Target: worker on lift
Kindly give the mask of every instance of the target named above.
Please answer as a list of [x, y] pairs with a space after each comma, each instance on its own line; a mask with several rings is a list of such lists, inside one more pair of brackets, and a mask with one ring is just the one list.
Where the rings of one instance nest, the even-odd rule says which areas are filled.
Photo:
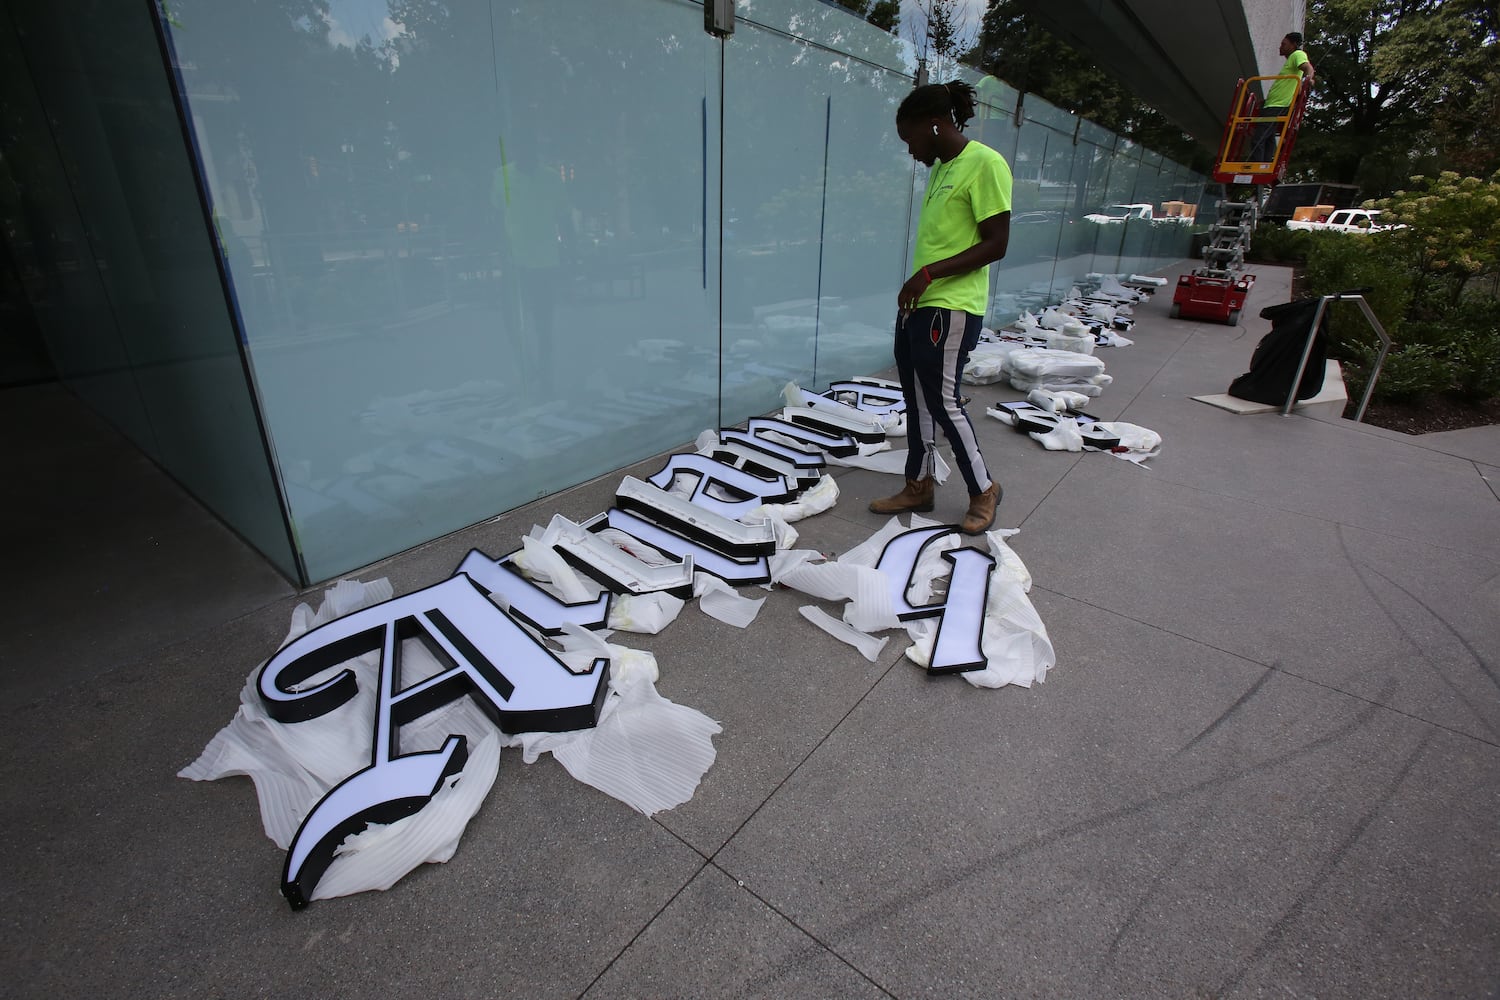
[[1301, 32], [1289, 32], [1280, 43], [1279, 54], [1286, 60], [1270, 88], [1259, 114], [1262, 119], [1273, 118], [1278, 120], [1264, 122], [1258, 132], [1253, 150], [1248, 159], [1254, 161], [1268, 161], [1274, 158], [1276, 138], [1298, 95], [1299, 88], [1310, 89], [1315, 79], [1315, 68], [1302, 48], [1303, 38]]

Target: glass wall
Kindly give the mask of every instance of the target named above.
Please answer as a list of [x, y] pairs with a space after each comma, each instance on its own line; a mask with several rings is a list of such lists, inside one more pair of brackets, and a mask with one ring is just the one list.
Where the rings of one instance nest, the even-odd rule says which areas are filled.
[[[894, 115], [916, 69], [910, 42], [814, 0], [739, 0], [737, 31], [724, 42], [705, 34], [696, 0], [518, 0], [446, 5], [370, 0], [283, 3], [195, 0], [121, 8], [96, 0], [25, 6], [1, 0], [0, 69], [6, 89], [6, 193], [7, 237], [63, 378], [292, 576], [319, 581], [692, 439], [699, 430], [776, 408], [787, 380], [811, 387], [889, 366], [895, 292], [906, 276], [925, 172], [895, 136]], [[1145, 269], [1186, 254], [1181, 225], [1088, 220], [1120, 204], [1202, 200], [1202, 179], [1001, 81], [955, 69], [978, 87], [982, 107], [969, 133], [1004, 154], [1016, 173], [1011, 252], [992, 272], [991, 325], [1057, 299], [1088, 272]]]
[[702, 32], [701, 10], [680, 0], [633, 0], [628, 18], [609, 2], [413, 5], [374, 0], [331, 0], [324, 14], [218, 0], [183, 0], [171, 7], [170, 31], [266, 417], [308, 573], [321, 579], [534, 499], [629, 461], [679, 445], [718, 419], [717, 222], [718, 43]]
[[901, 62], [900, 40], [835, 8], [792, 0], [741, 4], [736, 33], [724, 49], [723, 266], [723, 330], [725, 350], [722, 421], [731, 423], [774, 406], [786, 381], [812, 387], [890, 365], [895, 293], [905, 261], [913, 163], [894, 133], [894, 110], [911, 87], [910, 76], [887, 67]]

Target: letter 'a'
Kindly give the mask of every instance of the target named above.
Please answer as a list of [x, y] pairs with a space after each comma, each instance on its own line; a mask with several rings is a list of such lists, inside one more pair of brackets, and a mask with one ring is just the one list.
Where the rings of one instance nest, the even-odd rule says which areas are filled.
[[[451, 734], [439, 750], [400, 754], [399, 727], [461, 697], [470, 696], [504, 732], [567, 731], [596, 725], [608, 688], [609, 660], [598, 657], [586, 673], [575, 673], [494, 603], [462, 572], [434, 586], [349, 614], [292, 640], [268, 661], [257, 680], [258, 693], [272, 719], [291, 724], [327, 714], [347, 702], [357, 691], [356, 675], [346, 667], [303, 690], [300, 685], [355, 657], [378, 649], [380, 656], [371, 766], [347, 778], [321, 799], [302, 822], [289, 848], [281, 890], [294, 909], [305, 906], [343, 839], [372, 823], [388, 823], [419, 811], [467, 761], [465, 738]], [[405, 639], [419, 639], [446, 669], [403, 688], [401, 676], [401, 646]]]

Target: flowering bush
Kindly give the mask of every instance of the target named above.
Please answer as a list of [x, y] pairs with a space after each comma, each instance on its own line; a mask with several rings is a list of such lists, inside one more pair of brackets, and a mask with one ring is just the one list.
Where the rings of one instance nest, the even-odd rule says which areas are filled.
[[[1381, 223], [1406, 226], [1391, 235], [1414, 275], [1413, 308], [1418, 315], [1458, 306], [1467, 292], [1480, 288], [1500, 272], [1500, 171], [1486, 181], [1445, 171], [1434, 178], [1412, 176], [1412, 191], [1398, 191], [1391, 197], [1366, 203], [1366, 207], [1382, 210]], [[1494, 284], [1489, 282], [1490, 299], [1494, 297]]]
[[[1376, 384], [1375, 399], [1411, 398], [1438, 392], [1456, 392], [1478, 401], [1500, 394], [1500, 172], [1487, 180], [1446, 172], [1434, 178], [1412, 177], [1412, 188], [1364, 205], [1382, 211], [1381, 223], [1400, 227], [1355, 239], [1339, 234], [1311, 234], [1303, 285], [1307, 295], [1323, 295], [1364, 286], [1366, 299], [1394, 342]], [[1345, 361], [1352, 391], [1367, 375], [1375, 353], [1375, 335], [1353, 309], [1339, 308], [1331, 318], [1331, 353]]]

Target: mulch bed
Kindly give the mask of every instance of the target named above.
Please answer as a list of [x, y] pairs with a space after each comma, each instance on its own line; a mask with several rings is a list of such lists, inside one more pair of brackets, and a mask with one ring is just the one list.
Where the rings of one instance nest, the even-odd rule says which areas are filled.
[[[1364, 422], [1376, 426], [1414, 435], [1500, 424], [1500, 397], [1477, 403], [1468, 398], [1440, 395], [1409, 402], [1371, 402], [1365, 413]], [[1358, 408], [1358, 398], [1350, 400], [1343, 415], [1352, 420]]]

